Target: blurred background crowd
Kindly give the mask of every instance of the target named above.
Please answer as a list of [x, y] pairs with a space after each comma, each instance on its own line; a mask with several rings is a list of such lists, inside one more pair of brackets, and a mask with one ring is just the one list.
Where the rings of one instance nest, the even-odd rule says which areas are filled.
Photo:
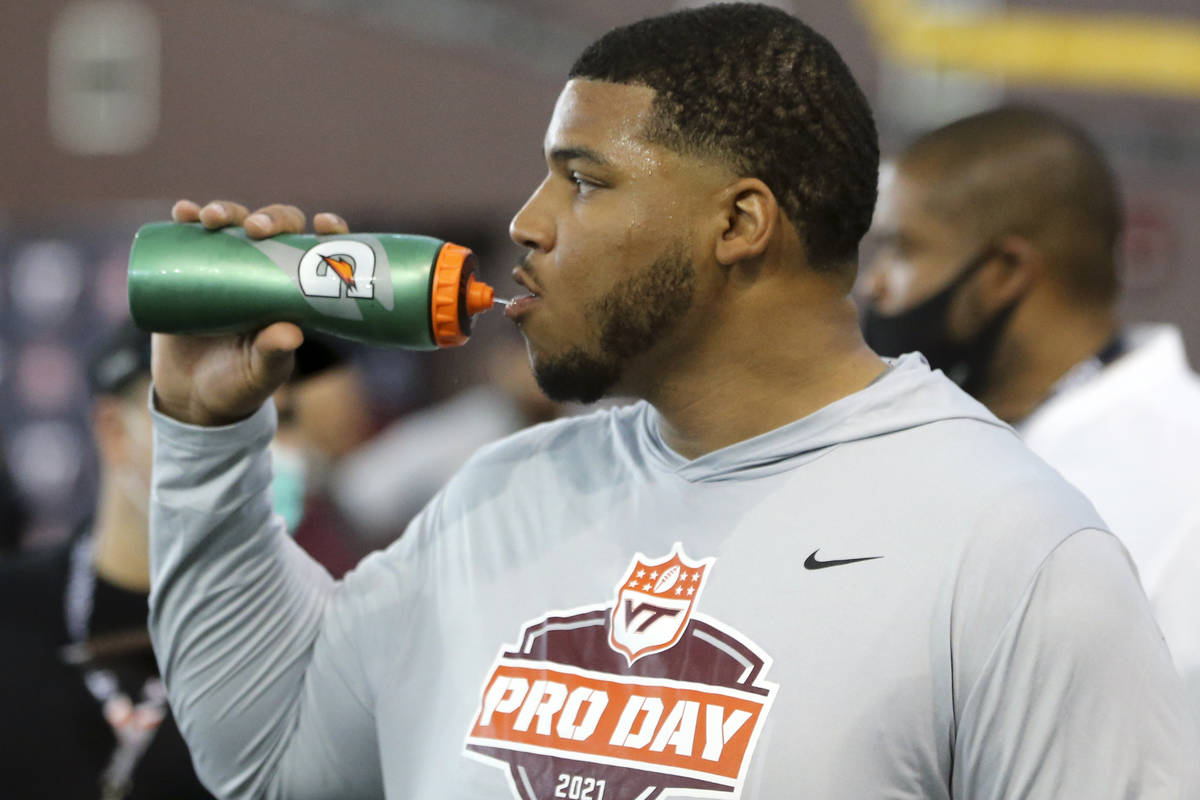
[[[341, 213], [356, 230], [429, 234], [472, 247], [500, 297], [514, 289], [508, 275], [521, 251], [507, 239], [507, 223], [546, 169], [539, 150], [543, 129], [571, 61], [588, 42], [615, 25], [690, 4], [665, 0], [215, 0], [197, 5], [148, 0], [49, 0], [6, 4], [0, 35], [4, 124], [0, 126], [0, 477], [0, 560], [64, 545], [94, 520], [107, 464], [95, 398], [109, 392], [88, 370], [123, 352], [144, 372], [140, 345], [110, 339], [127, 321], [125, 273], [132, 234], [144, 222], [166, 219], [174, 199], [236, 199], [252, 207], [277, 201]], [[1034, 103], [1079, 124], [1097, 143], [1119, 179], [1124, 231], [1118, 250], [1121, 320], [1168, 322], [1178, 327], [1195, 366], [1200, 344], [1200, 7], [1190, 0], [788, 0], [778, 3], [832, 39], [875, 107], [885, 159], [926, 130], [1006, 102]], [[370, 349], [330, 340], [315, 342], [295, 380], [277, 397], [283, 423], [276, 449], [276, 502], [300, 541], [338, 575], [365, 553], [392, 540], [440, 484], [477, 446], [526, 425], [572, 411], [544, 401], [529, 378], [519, 337], [501, 314], [478, 318], [472, 342], [461, 349], [429, 353]], [[871, 263], [877, 242], [868, 238], [861, 263]]]

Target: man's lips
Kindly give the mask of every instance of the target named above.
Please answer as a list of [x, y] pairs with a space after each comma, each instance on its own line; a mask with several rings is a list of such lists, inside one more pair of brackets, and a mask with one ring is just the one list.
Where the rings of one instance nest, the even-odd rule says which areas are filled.
[[525, 315], [531, 308], [540, 302], [540, 298], [536, 295], [532, 294], [524, 294], [513, 298], [505, 308], [505, 316], [515, 322], [519, 322], [521, 317]]
[[534, 305], [540, 302], [539, 289], [523, 266], [513, 268], [512, 276], [514, 281], [523, 287], [529, 290], [529, 293], [514, 297], [505, 308], [505, 316], [517, 323]]

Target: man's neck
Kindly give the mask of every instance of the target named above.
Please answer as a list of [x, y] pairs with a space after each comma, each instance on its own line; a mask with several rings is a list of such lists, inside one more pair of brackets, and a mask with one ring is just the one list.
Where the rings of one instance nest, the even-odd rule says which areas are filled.
[[136, 507], [112, 480], [102, 482], [93, 532], [93, 566], [98, 576], [119, 587], [133, 592], [148, 592], [150, 587], [148, 544], [148, 524], [144, 510]]
[[741, 314], [729, 307], [723, 319], [712, 321], [711, 335], [693, 340], [683, 355], [671, 360], [672, 368], [638, 382], [651, 389], [640, 393], [662, 414], [662, 434], [668, 446], [686, 458], [694, 458], [786, 425], [865, 387], [888, 368], [862, 341], [855, 307], [848, 297], [800, 308], [785, 299], [798, 294], [778, 291], [758, 304], [738, 304]]
[[1002, 420], [1017, 422], [1029, 416], [1046, 400], [1057, 382], [1078, 364], [1096, 355], [1117, 333], [1119, 325], [1114, 313], [1078, 314], [1057, 313], [1049, 316], [1053, 323], [1034, 325], [1015, 319], [1008, 332], [999, 344], [983, 390], [977, 398]]

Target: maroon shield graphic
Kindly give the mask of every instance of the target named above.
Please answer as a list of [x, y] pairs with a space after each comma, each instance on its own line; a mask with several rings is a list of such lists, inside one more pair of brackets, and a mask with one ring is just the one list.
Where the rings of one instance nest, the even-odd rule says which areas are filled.
[[764, 679], [772, 659], [738, 631], [702, 614], [696, 603], [715, 558], [692, 561], [677, 544], [670, 555], [653, 561], [637, 553], [610, 603], [557, 611], [526, 623], [517, 642], [502, 648], [482, 686], [477, 710], [464, 744], [467, 756], [505, 769], [513, 796], [522, 800], [562, 797], [584, 800], [662, 800], [680, 795], [739, 798], [777, 686]]

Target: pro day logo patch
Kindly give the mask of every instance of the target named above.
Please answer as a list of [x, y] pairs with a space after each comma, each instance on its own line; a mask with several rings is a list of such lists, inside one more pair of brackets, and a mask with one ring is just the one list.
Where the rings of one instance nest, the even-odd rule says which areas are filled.
[[506, 770], [514, 797], [524, 800], [653, 800], [677, 796], [737, 799], [777, 686], [764, 680], [772, 661], [751, 642], [723, 624], [698, 613], [702, 592], [716, 559], [691, 560], [677, 543], [671, 553], [656, 560], [637, 553], [615, 589], [612, 603], [555, 612], [524, 625], [518, 645], [502, 648], [482, 686], [481, 699], [465, 744], [468, 755]]

